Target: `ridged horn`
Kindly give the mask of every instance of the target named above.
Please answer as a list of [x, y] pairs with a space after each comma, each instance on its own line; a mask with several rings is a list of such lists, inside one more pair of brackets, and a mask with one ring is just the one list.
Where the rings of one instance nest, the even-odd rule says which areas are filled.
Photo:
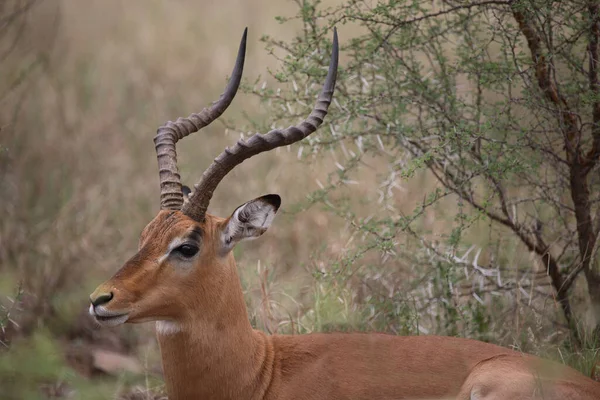
[[204, 109], [200, 112], [192, 114], [186, 118], [179, 118], [175, 122], [169, 121], [158, 129], [154, 141], [158, 161], [160, 184], [160, 197], [161, 209], [179, 210], [184, 205], [181, 182], [177, 164], [176, 143], [183, 138], [207, 126], [221, 115], [228, 107], [237, 93], [242, 75], [245, 57], [247, 33], [247, 27], [243, 34], [232, 75], [223, 93], [218, 100], [209, 107]]
[[236, 166], [240, 164], [245, 160], [260, 153], [300, 141], [315, 131], [322, 124], [333, 96], [336, 80], [339, 53], [337, 32], [334, 27], [332, 53], [329, 68], [325, 82], [314, 107], [308, 118], [297, 126], [292, 126], [282, 130], [277, 129], [264, 134], [257, 133], [246, 140], [241, 139], [233, 146], [225, 149], [213, 162], [203, 174], [199, 182], [194, 186], [195, 190], [188, 203], [182, 208], [182, 212], [196, 221], [203, 221], [210, 201], [216, 188], [223, 178]]

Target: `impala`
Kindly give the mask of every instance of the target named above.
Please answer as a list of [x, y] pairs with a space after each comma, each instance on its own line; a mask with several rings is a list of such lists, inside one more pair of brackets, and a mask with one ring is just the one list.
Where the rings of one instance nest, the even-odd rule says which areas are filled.
[[176, 162], [176, 142], [208, 125], [224, 112], [236, 94], [242, 76], [247, 30], [243, 35], [232, 76], [221, 98], [209, 108], [160, 127], [154, 140], [159, 166], [161, 211], [141, 232], [138, 252], [109, 280], [98, 287], [91, 296], [90, 313], [99, 324], [107, 326], [155, 321], [169, 399], [396, 399], [419, 398], [492, 399], [600, 399], [600, 385], [570, 368], [498, 346], [469, 339], [429, 336], [403, 337], [380, 334], [345, 334], [269, 335], [251, 328], [232, 250], [238, 242], [262, 235], [272, 223], [281, 201], [279, 195], [269, 194], [242, 204], [226, 219], [207, 214], [209, 202], [220, 181], [236, 166], [254, 155], [302, 140], [322, 125], [333, 96], [338, 64], [338, 39], [335, 30], [330, 64], [324, 86], [309, 117], [299, 125], [252, 136], [247, 140], [240, 140], [220, 154], [203, 174], [191, 195], [184, 194]]

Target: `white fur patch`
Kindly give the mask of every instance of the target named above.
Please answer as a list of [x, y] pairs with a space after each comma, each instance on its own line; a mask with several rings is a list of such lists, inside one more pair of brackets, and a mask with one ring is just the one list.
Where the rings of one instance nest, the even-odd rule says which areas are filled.
[[[240, 207], [235, 211], [233, 219], [243, 224], [258, 228], [269, 228], [276, 214], [274, 207], [271, 205], [263, 202], [259, 200], [260, 201], [255, 201], [249, 202]], [[240, 222], [240, 219], [244, 219], [246, 222]]]
[[102, 306], [96, 306], [90, 305], [89, 310], [88, 309], [90, 315], [93, 316], [97, 323], [104, 326], [116, 326], [125, 323], [128, 319], [129, 315], [125, 312], [118, 312], [107, 310]]
[[270, 226], [276, 214], [276, 210], [272, 205], [260, 200], [255, 200], [245, 204], [236, 209], [229, 221], [227, 227], [223, 230], [222, 239], [227, 252], [239, 241], [244, 240], [254, 239], [262, 235]]
[[484, 397], [481, 396], [480, 389], [477, 387], [473, 387], [470, 394], [470, 400], [480, 400]]
[[178, 247], [184, 243], [185, 242], [185, 238], [179, 237], [178, 238], [174, 238], [169, 244], [167, 250], [162, 256], [157, 259], [158, 263], [161, 264], [168, 257], [172, 250]]
[[170, 321], [160, 320], [161, 321], [156, 321], [156, 330], [157, 334], [162, 335], [171, 335], [177, 333], [181, 331], [181, 326], [178, 324], [174, 322]]

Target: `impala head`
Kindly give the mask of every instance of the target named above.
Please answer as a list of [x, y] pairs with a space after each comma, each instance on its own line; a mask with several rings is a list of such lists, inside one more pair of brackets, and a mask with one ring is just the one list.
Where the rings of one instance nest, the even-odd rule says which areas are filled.
[[246, 141], [240, 140], [220, 154], [203, 174], [192, 193], [181, 185], [176, 158], [176, 142], [208, 125], [222, 114], [233, 100], [241, 80], [246, 46], [247, 29], [243, 35], [232, 76], [223, 94], [211, 107], [160, 127], [154, 140], [159, 164], [161, 211], [141, 232], [138, 251], [113, 277], [98, 287], [91, 296], [90, 314], [102, 325], [116, 325], [126, 322], [141, 322], [158, 320], [183, 321], [192, 311], [209, 313], [216, 300], [222, 298], [222, 291], [233, 278], [237, 278], [231, 249], [241, 240], [256, 238], [264, 233], [270, 225], [281, 203], [279, 195], [266, 195], [247, 202], [239, 207], [226, 219], [213, 216], [206, 213], [213, 192], [227, 173], [246, 159], [263, 152], [301, 140], [316, 130], [323, 121], [332, 98], [337, 70], [338, 52], [337, 33], [334, 32], [333, 52], [325, 84], [309, 117], [299, 125], [262, 134], [255, 134]]

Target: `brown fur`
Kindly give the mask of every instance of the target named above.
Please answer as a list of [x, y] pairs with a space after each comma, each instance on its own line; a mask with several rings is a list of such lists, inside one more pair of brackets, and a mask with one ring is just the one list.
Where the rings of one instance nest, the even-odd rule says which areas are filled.
[[[204, 223], [197, 223], [178, 211], [162, 211], [142, 232], [139, 251], [108, 281], [100, 286], [92, 295], [92, 299], [111, 291], [115, 296], [104, 308], [117, 312], [129, 312], [128, 322], [163, 320], [175, 322], [181, 329], [178, 333], [158, 335], [168, 393], [171, 400], [194, 399], [404, 399], [445, 398], [472, 399], [600, 399], [600, 385], [569, 368], [490, 344], [467, 339], [430, 336], [403, 337], [378, 334], [315, 334], [295, 336], [276, 335], [270, 336], [251, 328], [232, 252], [222, 256], [220, 234], [228, 220], [208, 215]], [[184, 235], [193, 230], [202, 231], [200, 252], [191, 268], [175, 260], [158, 262], [173, 239]], [[544, 392], [535, 392], [538, 387], [544, 388]]]

